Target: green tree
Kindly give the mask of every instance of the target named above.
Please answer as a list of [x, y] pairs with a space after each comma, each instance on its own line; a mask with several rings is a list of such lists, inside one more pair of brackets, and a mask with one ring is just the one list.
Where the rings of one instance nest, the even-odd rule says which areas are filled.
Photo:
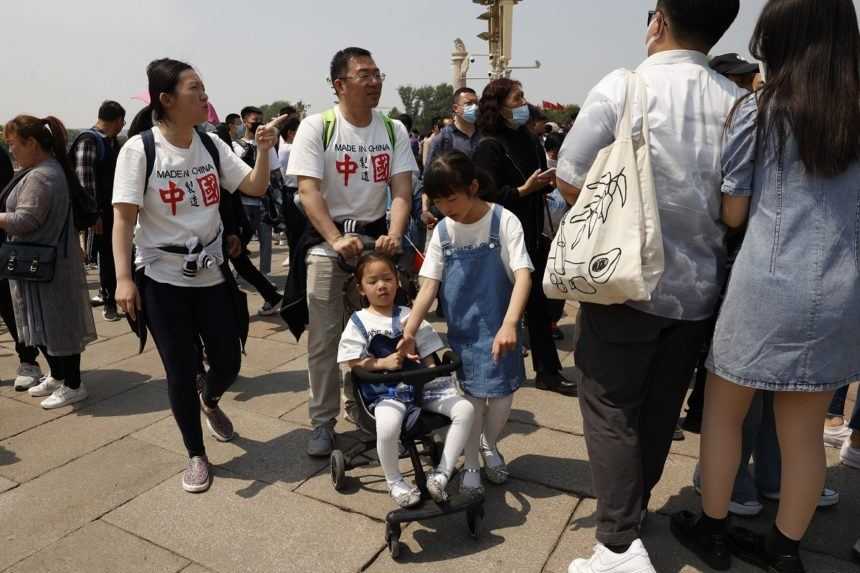
[[453, 86], [444, 82], [436, 86], [427, 85], [416, 88], [412, 86], [399, 86], [398, 93], [404, 106], [404, 112], [412, 116], [415, 128], [422, 132], [430, 129], [433, 117], [451, 116], [451, 108], [453, 101]]
[[3, 149], [8, 151], [8, 146], [5, 139], [3, 131], [4, 131], [4, 129], [3, 125], [0, 125], [0, 147], [3, 147]]
[[556, 123], [563, 128], [571, 119], [575, 119], [580, 110], [580, 105], [570, 104], [565, 106], [564, 110], [544, 110], [545, 115], [547, 116], [548, 120]]
[[259, 106], [263, 113], [263, 121], [268, 122], [277, 117], [279, 111], [284, 107], [291, 105], [296, 108], [300, 116], [302, 118], [309, 107], [300, 100], [293, 103], [288, 100], [277, 100], [269, 104]]

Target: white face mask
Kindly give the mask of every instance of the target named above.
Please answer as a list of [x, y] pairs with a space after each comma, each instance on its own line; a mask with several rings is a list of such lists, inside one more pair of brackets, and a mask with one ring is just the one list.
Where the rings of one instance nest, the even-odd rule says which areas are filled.
[[657, 40], [657, 36], [650, 36], [650, 33], [657, 19], [656, 14], [646, 32], [646, 53], [649, 57], [651, 54], [651, 49], [653, 45]]

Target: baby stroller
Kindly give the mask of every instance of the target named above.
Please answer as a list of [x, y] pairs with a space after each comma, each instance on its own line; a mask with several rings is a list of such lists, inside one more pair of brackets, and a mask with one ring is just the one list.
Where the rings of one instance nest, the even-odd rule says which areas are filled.
[[[455, 494], [442, 504], [433, 501], [426, 487], [426, 476], [421, 460], [422, 456], [429, 458], [434, 467], [440, 463], [443, 445], [432, 438], [432, 432], [450, 425], [450, 418], [440, 414], [422, 411], [413, 425], [407, 427], [406, 421], [401, 431], [401, 443], [414, 469], [416, 484], [421, 493], [422, 502], [418, 507], [393, 510], [386, 515], [385, 540], [392, 558], [398, 559], [400, 551], [401, 524], [428, 519], [465, 511], [468, 529], [471, 536], [477, 539], [484, 514], [484, 499], [482, 495]], [[372, 372], [356, 367], [351, 371], [353, 395], [359, 407], [359, 426], [365, 433], [360, 442], [346, 451], [334, 450], [330, 456], [331, 479], [336, 490], [343, 491], [348, 470], [374, 463], [374, 459], [366, 455], [376, 449], [375, 420], [359, 389], [361, 385], [370, 384], [396, 385], [402, 383], [413, 386], [416, 405], [420, 406], [424, 385], [441, 376], [449, 375], [457, 370], [462, 362], [454, 352], [445, 352], [442, 362], [435, 367], [396, 371]]]

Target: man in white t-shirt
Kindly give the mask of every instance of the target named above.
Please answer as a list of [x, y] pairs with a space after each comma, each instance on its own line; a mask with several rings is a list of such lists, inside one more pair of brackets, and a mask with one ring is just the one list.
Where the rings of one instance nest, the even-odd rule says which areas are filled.
[[[337, 264], [337, 256], [353, 257], [361, 253], [364, 244], [360, 234], [375, 240], [376, 250], [395, 254], [406, 229], [411, 208], [412, 174], [418, 170], [410, 145], [409, 136], [402, 124], [390, 121], [374, 109], [379, 103], [384, 77], [367, 50], [352, 47], [339, 51], [331, 61], [330, 80], [339, 101], [331, 112], [312, 116], [301, 122], [291, 150], [287, 175], [297, 177], [301, 204], [311, 224], [306, 256], [309, 347], [310, 416], [314, 429], [306, 449], [310, 456], [328, 456], [334, 444], [334, 426], [340, 411], [341, 372], [337, 362], [338, 343], [346, 321], [342, 287], [349, 276]], [[390, 185], [392, 198], [390, 228], [385, 227], [387, 189]]]
[[[250, 225], [258, 235], [260, 247], [260, 271], [265, 275], [269, 275], [271, 271], [272, 243], [272, 227], [263, 221], [262, 198], [252, 197], [242, 194], [241, 200]], [[263, 113], [258, 107], [248, 106], [241, 110], [240, 114], [245, 127], [244, 137], [233, 142], [233, 149], [252, 169], [256, 162], [257, 149], [254, 137], [257, 128], [263, 124]], [[277, 151], [273, 148], [269, 150], [269, 164], [272, 171], [273, 183], [279, 184], [281, 180], [280, 164]]]

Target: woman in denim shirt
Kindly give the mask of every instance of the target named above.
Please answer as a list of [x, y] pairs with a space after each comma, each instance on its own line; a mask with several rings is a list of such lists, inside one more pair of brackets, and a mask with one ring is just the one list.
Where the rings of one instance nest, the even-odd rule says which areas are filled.
[[860, 103], [860, 33], [852, 0], [770, 0], [764, 9], [751, 41], [751, 52], [767, 66], [766, 86], [740, 102], [729, 120], [723, 154], [723, 221], [732, 228], [749, 222], [746, 237], [735, 264], [713, 340], [702, 438], [703, 514], [699, 519], [686, 512], [672, 517], [675, 536], [717, 570], [729, 568], [725, 521], [740, 452], [742, 423], [756, 390], [775, 391], [774, 408], [783, 464], [781, 501], [773, 530], [765, 537], [738, 528], [729, 534], [736, 556], [773, 571], [804, 571], [797, 549], [814, 513], [824, 483], [826, 464], [820, 428], [834, 391], [860, 378], [860, 355], [856, 348], [860, 324]]

